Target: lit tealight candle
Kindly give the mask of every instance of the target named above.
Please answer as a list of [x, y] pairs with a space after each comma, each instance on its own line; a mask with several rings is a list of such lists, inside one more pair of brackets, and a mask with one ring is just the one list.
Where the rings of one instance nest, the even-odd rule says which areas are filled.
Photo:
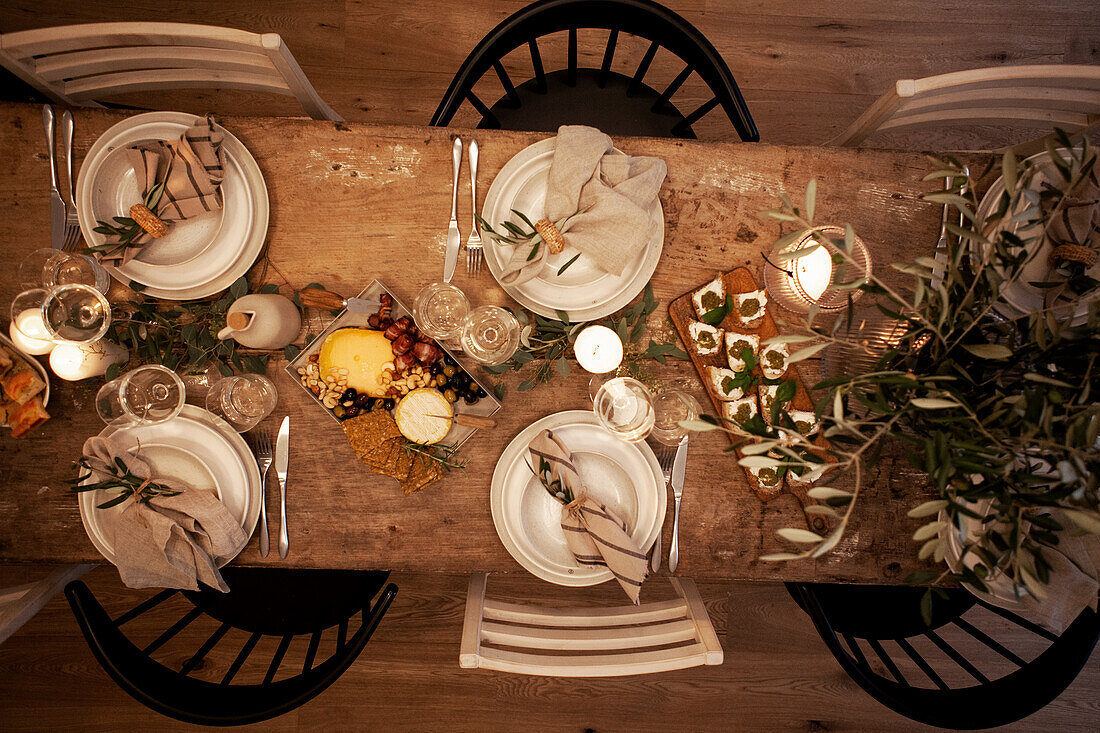
[[68, 381], [75, 381], [103, 375], [111, 364], [127, 362], [130, 352], [120, 346], [104, 339], [89, 345], [82, 345], [63, 343], [56, 346], [50, 354], [49, 363], [52, 371], [59, 377]]
[[831, 256], [828, 250], [823, 246], [819, 245], [811, 251], [787, 262], [792, 272], [793, 285], [796, 291], [810, 303], [816, 302], [829, 286], [833, 269]]
[[47, 331], [40, 311], [36, 309], [28, 309], [18, 314], [9, 327], [9, 334], [12, 341], [20, 350], [29, 355], [44, 355], [50, 353], [54, 348], [54, 342], [50, 340], [50, 335]]
[[574, 344], [574, 352], [580, 366], [590, 373], [601, 374], [613, 371], [621, 364], [623, 357], [623, 343], [617, 334], [611, 329], [604, 326], [594, 325], [586, 328], [579, 334]]

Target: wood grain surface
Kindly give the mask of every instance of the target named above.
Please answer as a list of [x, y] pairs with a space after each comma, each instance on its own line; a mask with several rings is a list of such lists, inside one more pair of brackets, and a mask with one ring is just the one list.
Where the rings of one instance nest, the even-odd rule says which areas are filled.
[[[450, 130], [282, 119], [225, 117], [222, 122], [251, 150], [265, 177], [272, 204], [266, 256], [251, 271], [254, 288], [265, 281], [295, 289], [316, 281], [341, 293], [353, 293], [377, 277], [406, 302], [441, 272], [450, 198]], [[283, 371], [280, 358], [269, 369], [281, 395], [270, 424], [292, 415], [288, 500], [290, 557], [260, 559], [254, 540], [238, 559], [240, 563], [430, 571], [519, 570], [496, 536], [488, 504], [489, 481], [496, 459], [510, 439], [532, 421], [559, 410], [587, 408], [586, 379], [579, 369], [521, 396], [513, 389], [526, 372], [504, 377], [507, 392], [496, 429], [483, 431], [461, 453], [470, 463], [422, 493], [404, 497], [395, 481], [367, 473], [357, 464], [339, 429]], [[799, 199], [809, 179], [818, 178], [818, 220], [851, 223], [872, 251], [877, 270], [888, 276], [884, 263], [933, 249], [940, 210], [918, 198], [937, 184], [919, 182], [929, 164], [920, 154], [654, 139], [618, 139], [616, 145], [628, 153], [660, 156], [668, 162], [668, 179], [660, 194], [666, 217], [665, 248], [652, 282], [656, 298], [666, 303], [719, 272], [746, 265], [759, 275], [760, 255], [781, 232], [777, 223], [756, 217], [781, 191]], [[757, 556], [783, 548], [773, 530], [802, 524], [802, 512], [793, 497], [763, 505], [753, 496], [716, 433], [700, 436], [688, 463], [681, 524], [681, 573], [693, 578], [802, 579], [897, 583], [919, 566], [910, 537], [920, 523], [904, 514], [928, 494], [922, 475], [902, 461], [888, 457], [872, 472], [847, 536], [827, 558], [791, 564], [759, 563]], [[90, 403], [97, 384], [72, 384], [54, 379], [50, 410], [54, 417], [26, 441], [0, 436], [0, 561], [101, 562], [84, 532], [75, 500], [63, 486], [84, 439], [102, 429]], [[47, 164], [38, 105], [0, 105], [0, 219], [3, 223], [5, 268], [0, 269], [0, 302], [9, 303], [16, 290], [14, 265], [32, 249], [49, 246]], [[481, 144], [481, 192], [509, 158], [541, 135], [495, 131], [458, 131]], [[77, 165], [96, 138], [125, 115], [117, 112], [77, 110], [75, 144]], [[461, 269], [454, 279], [475, 305], [510, 302], [489, 275], [470, 280]], [[688, 361], [662, 366], [645, 363], [654, 378], [703, 393]], [[661, 308], [651, 320], [649, 336], [662, 340], [676, 337]], [[459, 194], [462, 237], [468, 234], [469, 188], [464, 174]], [[325, 322], [312, 311], [305, 327], [317, 334]], [[278, 528], [277, 509], [270, 519], [273, 532]], [[272, 486], [268, 506], [278, 507]]]

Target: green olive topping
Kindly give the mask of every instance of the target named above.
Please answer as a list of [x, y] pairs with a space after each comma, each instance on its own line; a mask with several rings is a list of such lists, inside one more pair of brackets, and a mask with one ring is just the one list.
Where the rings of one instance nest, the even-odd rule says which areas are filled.
[[733, 343], [728, 349], [729, 356], [740, 360], [745, 349], [749, 349], [751, 352], [751, 346], [747, 340], [740, 340]]
[[752, 316], [759, 312], [760, 306], [758, 299], [747, 299], [742, 301], [739, 307], [739, 311], [742, 316], [747, 317]]
[[740, 423], [742, 423], [750, 419], [751, 415], [751, 408], [748, 403], [744, 403], [739, 405], [735, 414], [735, 420]]
[[795, 421], [795, 427], [798, 432], [804, 435], [811, 431], [812, 427], [813, 427], [812, 423], [805, 421]]
[[711, 349], [715, 347], [714, 335], [709, 332], [700, 332], [696, 339], [699, 346], [705, 349]]
[[775, 469], [771, 468], [763, 468], [758, 471], [757, 478], [759, 483], [766, 486], [772, 486], [778, 483], [779, 478]]
[[705, 310], [710, 310], [718, 307], [722, 305], [722, 299], [718, 294], [712, 291], [706, 291], [701, 298], [701, 304]]
[[774, 350], [767, 352], [766, 357], [770, 366], [777, 369], [785, 366], [786, 358], [781, 352]]
[[722, 390], [726, 393], [731, 392], [734, 388], [734, 381], [732, 377], [727, 376], [723, 378], [721, 384]]

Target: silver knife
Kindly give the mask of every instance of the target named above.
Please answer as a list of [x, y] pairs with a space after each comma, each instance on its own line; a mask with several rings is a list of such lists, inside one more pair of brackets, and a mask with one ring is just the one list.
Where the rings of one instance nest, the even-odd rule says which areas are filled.
[[64, 244], [66, 209], [59, 190], [59, 182], [57, 162], [55, 152], [55, 119], [53, 110], [50, 105], [43, 105], [43, 120], [47, 142], [51, 177], [50, 210], [52, 247], [56, 249], [62, 249]]
[[679, 554], [678, 549], [678, 525], [686, 468], [687, 447], [689, 442], [686, 437], [678, 446], [674, 460], [670, 483], [674, 497], [674, 525], [669, 558], [669, 567], [670, 573], [675, 571], [678, 565]]
[[455, 137], [453, 145], [453, 171], [452, 208], [448, 231], [443, 280], [447, 283], [451, 281], [458, 259], [460, 244], [460, 236], [457, 219], [457, 191], [462, 155], [462, 142], [460, 137]]
[[289, 550], [289, 542], [287, 526], [286, 493], [286, 487], [289, 458], [289, 414], [282, 421], [277, 438], [275, 454], [275, 466], [280, 487], [281, 521], [280, 520], [279, 553], [281, 558], [286, 558]]

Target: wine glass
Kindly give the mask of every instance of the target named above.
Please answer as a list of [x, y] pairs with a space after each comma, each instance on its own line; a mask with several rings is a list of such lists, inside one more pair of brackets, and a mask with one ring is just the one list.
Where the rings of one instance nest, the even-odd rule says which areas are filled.
[[152, 424], [164, 422], [173, 418], [179, 414], [185, 402], [186, 390], [182, 381], [171, 369], [161, 365], [145, 365], [130, 371], [104, 385], [97, 393], [95, 401], [97, 412], [102, 420], [108, 424], [119, 422], [143, 424]]
[[92, 286], [80, 284], [68, 284], [49, 289], [41, 306], [44, 322], [47, 330], [55, 341], [74, 343], [91, 343], [97, 341], [104, 336], [111, 322], [111, 307], [104, 295]]
[[415, 321], [421, 332], [430, 337], [442, 341], [448, 341], [458, 336], [461, 332], [466, 318], [470, 310], [469, 301], [463, 292], [455, 286], [448, 283], [436, 282], [423, 287], [415, 298], [413, 308]]
[[501, 307], [488, 305], [479, 307], [470, 312], [464, 322], [461, 334], [461, 342], [464, 352], [479, 363], [488, 366], [498, 365], [509, 359], [515, 352], [519, 344], [520, 325], [513, 315]]
[[19, 267], [18, 282], [22, 288], [53, 287], [71, 284], [91, 285], [105, 295], [110, 287], [110, 276], [106, 271], [94, 258], [81, 254], [65, 252], [50, 248], [43, 248], [34, 251], [22, 260]]
[[679, 445], [687, 436], [687, 431], [679, 425], [681, 421], [697, 419], [701, 411], [699, 404], [693, 396], [683, 391], [674, 389], [665, 389], [652, 398], [655, 417], [652, 436], [656, 441], [666, 445]]
[[252, 428], [273, 411], [278, 397], [275, 385], [267, 377], [257, 374], [244, 375], [224, 378], [212, 385], [206, 397], [206, 409], [223, 419], [239, 432], [244, 432]]
[[638, 442], [645, 439], [653, 429], [655, 421], [653, 397], [643, 383], [630, 377], [617, 377], [606, 382], [599, 388], [594, 400], [594, 412], [601, 424], [616, 437], [628, 442]]

